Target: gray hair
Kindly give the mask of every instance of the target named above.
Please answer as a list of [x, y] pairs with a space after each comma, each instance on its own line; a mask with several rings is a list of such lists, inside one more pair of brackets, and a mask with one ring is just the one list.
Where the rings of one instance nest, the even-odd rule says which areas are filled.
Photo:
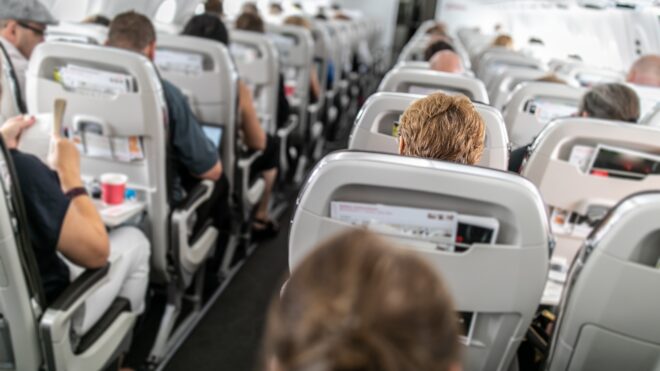
[[583, 96], [580, 105], [580, 113], [586, 113], [589, 117], [608, 120], [612, 120], [635, 123], [638, 121], [640, 114], [640, 103], [636, 92], [627, 86], [619, 83], [608, 83], [595, 86]]

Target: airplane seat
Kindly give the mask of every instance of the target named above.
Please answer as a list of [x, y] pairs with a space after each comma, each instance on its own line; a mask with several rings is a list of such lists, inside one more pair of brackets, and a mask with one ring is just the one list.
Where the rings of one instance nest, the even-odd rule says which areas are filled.
[[498, 69], [498, 75], [493, 78], [488, 86], [487, 86], [488, 94], [494, 107], [502, 110], [504, 106], [510, 98], [511, 92], [515, 89], [517, 85], [523, 82], [536, 80], [547, 75], [546, 71], [533, 69], [504, 66], [499, 68]]
[[436, 91], [442, 91], [449, 94], [463, 94], [475, 102], [480, 102], [485, 104], [489, 104], [489, 98], [482, 82], [478, 79], [463, 75], [447, 73], [436, 71], [411, 68], [395, 68], [386, 74], [377, 90], [381, 92], [396, 92], [427, 95]]
[[639, 98], [640, 104], [640, 124], [657, 127], [660, 126], [660, 88], [630, 84], [627, 85], [636, 92]]
[[53, 303], [46, 303], [42, 282], [30, 238], [22, 195], [10, 154], [0, 138], [0, 168], [2, 169], [0, 207], [0, 263], [2, 267], [2, 287], [0, 291], [0, 360], [3, 369], [18, 370], [68, 370], [79, 371], [105, 368], [116, 360], [120, 355], [128, 350], [137, 314], [131, 312], [130, 303], [126, 298], [117, 298], [96, 324], [84, 334], [78, 333], [75, 329], [79, 314], [84, 312], [85, 301], [105, 283], [114, 267], [110, 264], [100, 269], [86, 271], [72, 282]]
[[310, 100], [310, 79], [314, 58], [314, 42], [311, 31], [303, 27], [286, 25], [276, 25], [268, 24], [266, 28], [267, 35], [271, 39], [278, 49], [281, 69], [284, 75], [286, 89], [292, 112], [296, 112], [298, 124], [289, 143], [298, 149], [297, 169], [295, 169], [294, 178], [295, 182], [302, 182], [303, 174], [309, 160], [309, 151], [313, 143], [310, 143], [312, 126], [316, 124], [320, 111], [320, 101], [312, 104]]
[[643, 191], [658, 189], [660, 185], [660, 177], [650, 172], [646, 164], [657, 159], [660, 152], [660, 130], [634, 124], [584, 118], [566, 118], [554, 121], [547, 125], [532, 144], [528, 158], [523, 165], [522, 175], [530, 180], [539, 188], [547, 207], [556, 241], [555, 256], [572, 261], [577, 251], [595, 224], [602, 219], [606, 211], [628, 195]]
[[278, 116], [278, 111], [280, 75], [280, 62], [278, 50], [270, 39], [259, 33], [232, 29], [230, 33], [231, 45], [230, 50], [240, 76], [247, 84], [253, 88], [256, 109], [264, 130], [272, 135], [277, 135], [280, 140], [280, 171], [286, 174], [289, 170], [290, 166], [288, 158], [289, 138], [299, 124], [297, 115], [290, 115], [284, 127], [279, 128], [277, 120]]
[[46, 28], [45, 37], [45, 42], [56, 42], [54, 41], [69, 42], [97, 45], [104, 45], [108, 36], [108, 28], [102, 25], [67, 22], [62, 22], [56, 25], [50, 25]]
[[[425, 97], [420, 95], [386, 92], [381, 92], [371, 96], [364, 105], [353, 127], [349, 140], [348, 149], [359, 151], [370, 151], [394, 154], [398, 153], [397, 137], [393, 135], [394, 124], [408, 107], [416, 100]], [[474, 103], [475, 107], [483, 119], [486, 126], [486, 136], [484, 152], [478, 165], [495, 169], [506, 170], [508, 165], [508, 154], [509, 150], [508, 139], [503, 119], [498, 110], [484, 104]]]
[[[160, 34], [158, 38], [155, 62], [161, 76], [179, 87], [188, 98], [192, 110], [198, 120], [204, 124], [203, 129], [217, 145], [224, 170], [229, 182], [229, 194], [237, 196], [230, 198], [230, 204], [238, 211], [241, 223], [249, 223], [252, 208], [259, 202], [264, 190], [265, 184], [261, 178], [252, 181], [250, 168], [260, 153], [249, 156], [241, 152], [238, 143], [238, 73], [227, 48], [223, 45], [217, 42], [196, 37]], [[233, 245], [227, 248], [223, 264], [226, 273], [230, 268], [234, 250]], [[246, 239], [248, 234], [240, 234]]]
[[544, 71], [545, 68], [542, 62], [534, 59], [529, 56], [505, 48], [497, 47], [491, 47], [479, 54], [472, 62], [476, 76], [482, 80], [487, 87], [491, 86], [492, 82], [500, 73], [500, 69], [504, 67], [513, 67]]
[[660, 298], [656, 293], [660, 280], [658, 240], [660, 236], [657, 216], [660, 211], [660, 193], [653, 191], [630, 196], [618, 204], [594, 230], [581, 248], [569, 274], [568, 286], [562, 298], [559, 316], [546, 369], [550, 371], [569, 370], [597, 370], [610, 371], [626, 369], [653, 370], [660, 364]]
[[518, 148], [529, 144], [541, 131], [546, 124], [555, 119], [570, 116], [578, 112], [580, 101], [586, 90], [562, 84], [542, 82], [523, 82], [516, 87], [506, 105], [503, 114], [512, 148]]
[[[27, 100], [29, 113], [51, 112], [54, 99], [61, 98], [67, 100], [67, 111], [63, 120], [65, 129], [81, 149], [81, 169], [84, 178], [95, 179], [106, 173], [118, 173], [128, 176], [127, 188], [134, 190], [137, 201], [143, 204], [145, 210], [138, 215], [136, 223], [144, 230], [151, 243], [151, 282], [167, 287], [167, 304], [151, 357], [154, 362], [160, 361], [171, 344], [170, 337], [181, 308], [181, 301], [189, 299], [183, 295], [194, 281], [201, 279], [205, 262], [214, 252], [219, 230], [204, 221], [196, 221], [196, 212], [210, 199], [214, 186], [213, 182], [203, 181], [185, 195], [185, 199], [175, 207], [171, 204], [172, 194], [172, 161], [168, 136], [167, 108], [159, 76], [153, 64], [144, 57], [136, 53], [113, 48], [69, 43], [54, 42], [40, 44], [33, 53], [27, 75]], [[189, 317], [199, 315], [200, 304], [197, 302]], [[195, 294], [201, 295], [203, 284], [197, 284]]]
[[23, 93], [17, 76], [9, 56], [1, 42], [0, 44], [0, 121], [4, 123], [6, 119], [26, 113], [27, 111], [25, 103], [23, 99]]
[[[425, 159], [384, 154], [343, 151], [328, 155], [316, 166], [301, 191], [293, 219], [289, 240], [289, 269], [294, 270], [319, 242], [341, 231], [356, 228], [368, 228], [418, 254], [439, 270], [452, 293], [464, 323], [461, 341], [465, 347], [463, 367], [467, 370], [508, 370], [537, 308], [548, 273], [549, 257], [549, 230], [540, 195], [532, 184], [519, 176], [494, 170]], [[500, 230], [472, 244], [476, 239], [464, 238], [461, 231], [453, 238], [453, 221], [457, 221], [459, 231], [478, 224], [491, 231]], [[446, 229], [437, 224], [439, 220], [448, 220]], [[418, 230], [428, 231], [428, 238], [422, 237]], [[435, 213], [436, 219], [427, 219]]]
[[598, 84], [607, 83], [625, 83], [625, 75], [623, 72], [605, 68], [599, 68], [580, 63], [566, 63], [560, 65], [557, 72], [558, 77], [570, 81], [577, 81], [581, 87], [591, 87]]

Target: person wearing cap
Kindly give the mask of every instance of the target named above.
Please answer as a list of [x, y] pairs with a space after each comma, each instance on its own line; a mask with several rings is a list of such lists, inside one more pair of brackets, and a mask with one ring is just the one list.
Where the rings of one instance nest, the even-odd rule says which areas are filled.
[[28, 66], [28, 62], [36, 46], [44, 41], [44, 34], [47, 25], [56, 23], [56, 21], [45, 6], [37, 0], [3, 0], [3, 4], [0, 8], [0, 42], [7, 53], [14, 69], [24, 100], [25, 88], [25, 77]]

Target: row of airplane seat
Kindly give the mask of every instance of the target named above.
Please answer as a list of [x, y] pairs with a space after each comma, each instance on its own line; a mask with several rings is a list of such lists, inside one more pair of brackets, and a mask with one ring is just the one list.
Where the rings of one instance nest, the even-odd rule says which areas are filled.
[[443, 24], [431, 20], [423, 25], [405, 46], [395, 66], [384, 77], [377, 92], [367, 100], [353, 127], [347, 151], [330, 154], [321, 160], [301, 190], [289, 240], [289, 267], [294, 274], [327, 245], [322, 243], [337, 233], [364, 228], [384, 237], [435, 267], [449, 288], [461, 319], [462, 367], [468, 370], [503, 370], [520, 368], [521, 353], [532, 344], [538, 370], [579, 370], [656, 369], [659, 358], [657, 318], [658, 300], [630, 298], [630, 287], [639, 287], [642, 292], [656, 285], [660, 276], [660, 254], [652, 244], [660, 228], [646, 213], [657, 207], [657, 173], [660, 133], [657, 129], [660, 56], [642, 55], [627, 74], [579, 63], [554, 60], [549, 64], [512, 48], [510, 36], [494, 37], [465, 28], [450, 36]]
[[[39, 0], [7, 0], [0, 9], [0, 185], [0, 368], [19, 370], [161, 370], [260, 245], [287, 231], [288, 276], [270, 301], [263, 337], [262, 368], [269, 371], [412, 370], [656, 370], [660, 364], [660, 261], [658, 212], [660, 201], [660, 55], [637, 55], [628, 72], [588, 64], [574, 57], [545, 59], [528, 50], [515, 50], [515, 36], [431, 20], [422, 23], [395, 59], [379, 48], [379, 21], [335, 8], [312, 16], [298, 3], [290, 15], [274, 2], [265, 14], [257, 3], [246, 2], [236, 18], [222, 14], [222, 1], [197, 2], [205, 11], [165, 25], [138, 11], [116, 11], [81, 22], [58, 22]], [[277, 222], [288, 207], [292, 212], [289, 225]]]
[[[325, 143], [339, 127], [349, 127], [358, 110], [358, 101], [378, 83], [376, 43], [366, 44], [377, 35], [378, 27], [366, 18], [355, 19], [345, 16], [327, 20], [298, 16], [286, 17], [281, 24], [264, 24], [260, 14], [246, 13], [232, 21], [210, 12], [192, 16], [184, 27], [173, 25], [181, 34], [159, 32], [147, 15], [132, 11], [116, 14], [105, 24], [58, 23], [40, 1], [9, 1], [0, 8], [1, 88], [3, 196], [2, 205], [2, 243], [3, 287], [0, 300], [3, 328], [1, 360], [11, 370], [112, 370], [130, 351], [138, 317], [156, 316], [158, 325], [140, 367], [161, 367], [201, 318], [204, 307], [213, 303], [206, 287], [220, 291], [260, 242], [279, 233], [277, 218], [284, 208], [279, 194], [301, 182], [313, 161], [325, 152]], [[164, 303], [162, 309], [149, 308], [158, 295]], [[92, 17], [92, 21], [104, 23], [103, 17]]]

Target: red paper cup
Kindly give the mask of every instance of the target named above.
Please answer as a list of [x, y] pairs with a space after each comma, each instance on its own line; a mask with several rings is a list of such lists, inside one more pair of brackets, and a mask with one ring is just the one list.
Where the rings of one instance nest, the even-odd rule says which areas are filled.
[[100, 177], [102, 201], [108, 205], [115, 205], [122, 204], [124, 201], [126, 185], [128, 179], [126, 175], [121, 174], [107, 173], [109, 174], [104, 174]]
[[288, 83], [284, 85], [285, 91], [285, 95], [288, 97], [294, 96], [296, 91], [296, 86], [292, 84]]

